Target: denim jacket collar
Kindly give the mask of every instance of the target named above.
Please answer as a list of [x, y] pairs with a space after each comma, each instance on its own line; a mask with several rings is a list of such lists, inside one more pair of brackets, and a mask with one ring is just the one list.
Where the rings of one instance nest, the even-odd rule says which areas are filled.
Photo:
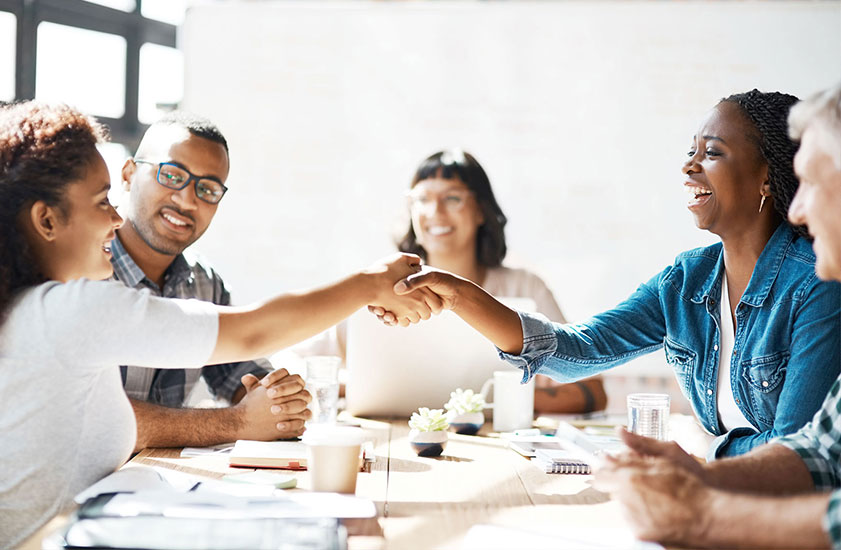
[[[742, 296], [740, 302], [756, 307], [761, 306], [768, 295], [773, 284], [778, 275], [787, 250], [795, 235], [789, 224], [782, 222], [777, 228], [764, 248], [755, 266], [747, 287]], [[707, 301], [710, 296], [716, 297], [720, 296], [721, 290], [720, 286], [724, 267], [723, 250], [723, 244], [718, 244], [719, 255], [715, 266], [706, 280], [692, 299], [696, 303]]]

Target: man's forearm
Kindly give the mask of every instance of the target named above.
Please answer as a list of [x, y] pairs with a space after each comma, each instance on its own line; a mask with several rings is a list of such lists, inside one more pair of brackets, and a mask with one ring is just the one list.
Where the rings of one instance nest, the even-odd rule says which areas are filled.
[[152, 447], [208, 446], [236, 440], [244, 422], [240, 409], [232, 407], [217, 409], [207, 409], [171, 408], [146, 402], [130, 399], [137, 421], [137, 441], [135, 450]]
[[700, 521], [701, 531], [684, 543], [719, 548], [830, 548], [830, 542], [822, 526], [829, 499], [829, 493], [817, 493], [793, 496], [755, 496], [715, 490], [704, 513], [706, 521]]
[[782, 445], [776, 444], [769, 444], [756, 449], [748, 454], [737, 457], [720, 459], [705, 465], [705, 481], [711, 486], [727, 490], [771, 494], [795, 494], [814, 491], [814, 483], [805, 463], [796, 452]]

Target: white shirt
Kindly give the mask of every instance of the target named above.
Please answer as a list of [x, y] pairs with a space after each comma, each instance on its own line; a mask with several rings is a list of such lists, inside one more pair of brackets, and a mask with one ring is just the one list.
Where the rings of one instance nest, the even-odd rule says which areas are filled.
[[78, 492], [115, 470], [129, 457], [136, 441], [136, 425], [133, 411], [123, 390], [118, 365], [127, 363], [162, 368], [170, 366], [199, 367], [207, 362], [215, 346], [219, 319], [214, 305], [194, 300], [180, 300], [152, 297], [148, 291], [131, 290], [119, 282], [81, 280], [66, 283], [48, 282], [20, 292], [10, 304], [0, 330], [0, 432], [0, 548], [14, 548], [69, 504]]
[[722, 275], [722, 292], [720, 304], [721, 334], [719, 349], [719, 364], [717, 384], [717, 405], [720, 423], [723, 430], [728, 431], [738, 427], [753, 427], [736, 404], [731, 381], [731, 364], [733, 348], [735, 343], [735, 329], [730, 308], [730, 303], [726, 275]]

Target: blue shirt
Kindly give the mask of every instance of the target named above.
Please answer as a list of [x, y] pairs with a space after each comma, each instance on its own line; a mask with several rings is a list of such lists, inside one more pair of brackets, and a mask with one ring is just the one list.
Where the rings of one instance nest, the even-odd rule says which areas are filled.
[[781, 435], [793, 433], [813, 418], [841, 368], [841, 286], [836, 282], [821, 282], [814, 272], [815, 258], [811, 245], [783, 222], [770, 238], [757, 262], [748, 285], [736, 309], [736, 331], [731, 363], [731, 385], [736, 403], [753, 427], [738, 427], [725, 433], [720, 425], [717, 408], [717, 381], [719, 356], [721, 283], [724, 267], [722, 243], [681, 253], [673, 264], [640, 286], [625, 302], [580, 324], [555, 324], [538, 315], [520, 313], [524, 337], [524, 347], [519, 357], [500, 352], [503, 358], [524, 369], [524, 382], [537, 373], [565, 382], [587, 377], [662, 348], [683, 392], [705, 429], [716, 436], [707, 458], [742, 454]]
[[[172, 407], [181, 407], [201, 375], [214, 395], [231, 401], [235, 393], [241, 386], [240, 377], [249, 373], [261, 378], [273, 368], [265, 358], [256, 360], [207, 366], [200, 369], [150, 369], [139, 366], [120, 366], [125, 392], [131, 398]], [[204, 262], [194, 255], [178, 254], [165, 273], [164, 287], [160, 288], [148, 278], [127, 252], [117, 235], [111, 244], [114, 278], [133, 288], [148, 289], [155, 295], [170, 298], [197, 299], [221, 305], [230, 305], [230, 296], [220, 276]]]

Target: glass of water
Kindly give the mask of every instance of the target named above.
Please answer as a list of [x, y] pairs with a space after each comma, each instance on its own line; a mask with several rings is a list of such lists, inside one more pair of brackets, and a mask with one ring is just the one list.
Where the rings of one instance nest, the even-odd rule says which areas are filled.
[[341, 361], [340, 357], [330, 356], [314, 356], [306, 358], [306, 386], [313, 398], [310, 407], [313, 414], [310, 423], [327, 424], [332, 424], [336, 422], [338, 407], [339, 389], [338, 372]]
[[628, 430], [633, 433], [644, 436], [664, 441], [668, 440], [668, 428], [670, 404], [670, 396], [665, 394], [638, 393], [627, 395], [628, 419]]

